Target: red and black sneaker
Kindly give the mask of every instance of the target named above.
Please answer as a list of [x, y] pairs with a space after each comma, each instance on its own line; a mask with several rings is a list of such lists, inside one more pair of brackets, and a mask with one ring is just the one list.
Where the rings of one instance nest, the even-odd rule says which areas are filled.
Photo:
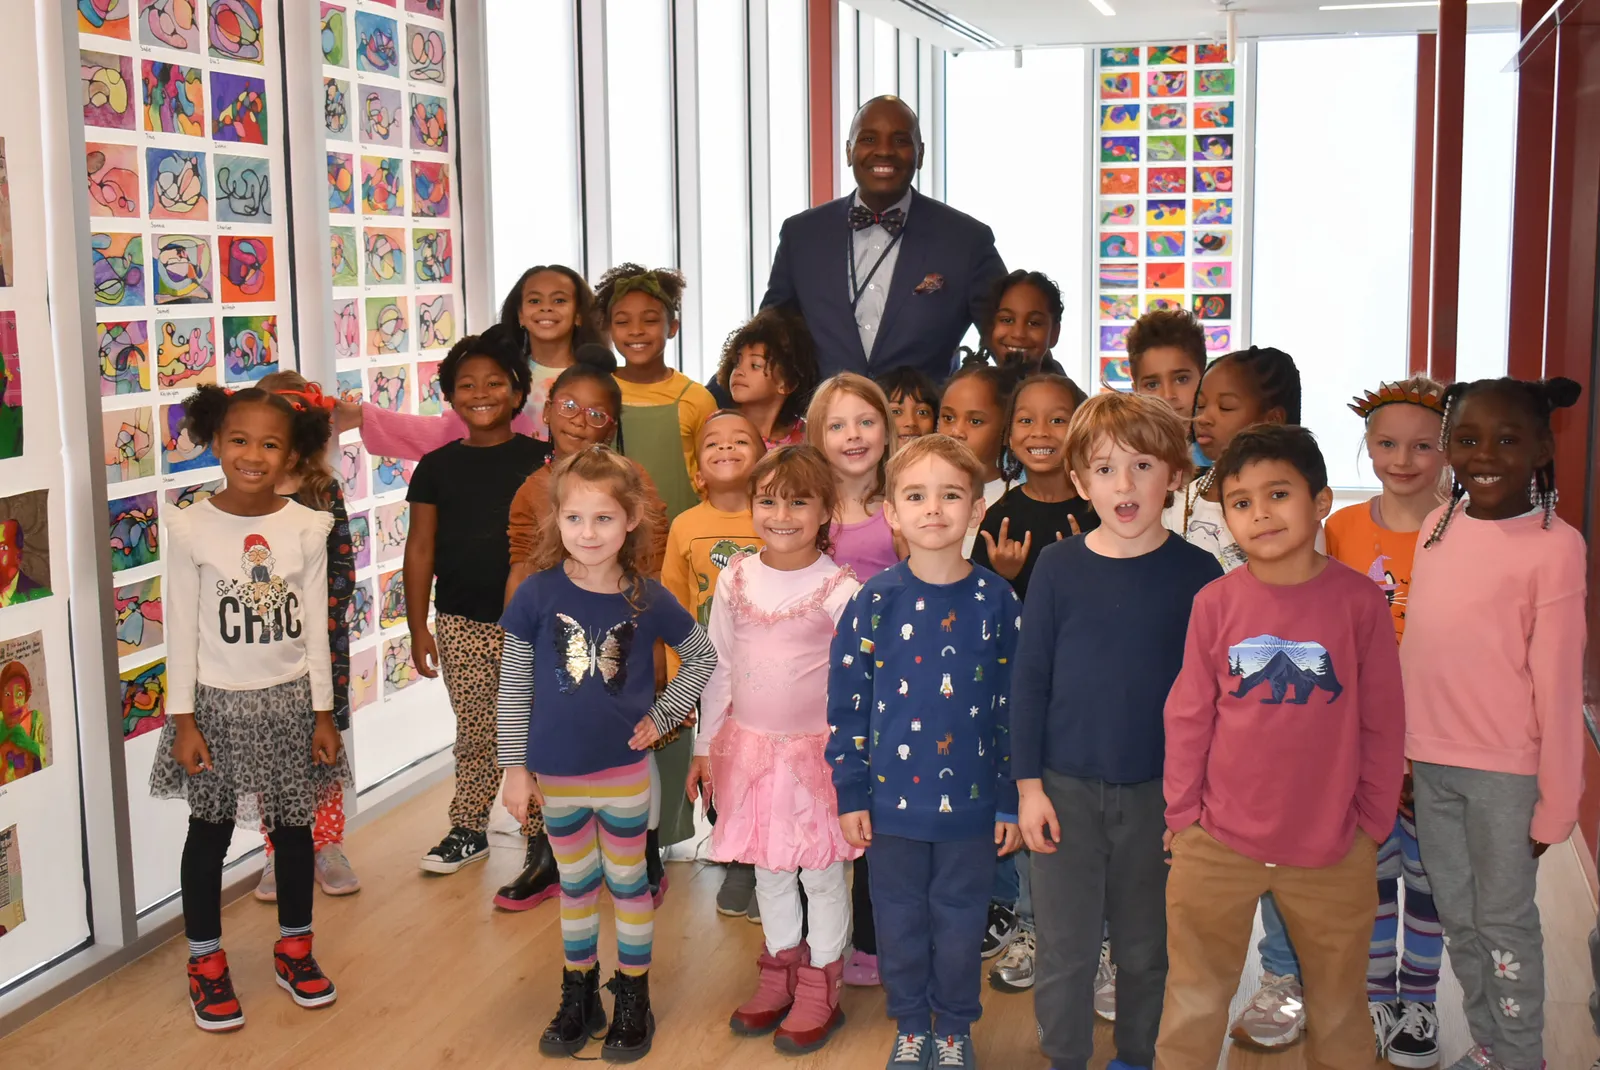
[[210, 1032], [226, 1032], [238, 1030], [246, 1023], [232, 984], [225, 953], [219, 950], [204, 956], [190, 958], [187, 967], [189, 989], [195, 1022], [200, 1029]]
[[312, 955], [312, 933], [281, 939], [274, 945], [274, 964], [277, 983], [288, 992], [300, 1007], [315, 1008], [332, 1004], [338, 998], [334, 983], [325, 976]]

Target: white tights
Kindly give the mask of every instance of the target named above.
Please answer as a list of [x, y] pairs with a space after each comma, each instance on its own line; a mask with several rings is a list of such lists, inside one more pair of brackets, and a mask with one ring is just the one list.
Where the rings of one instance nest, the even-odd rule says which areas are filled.
[[822, 870], [774, 871], [755, 867], [756, 891], [767, 950], [773, 955], [800, 945], [802, 938], [802, 912], [800, 884], [804, 884], [806, 899], [805, 917], [808, 921], [811, 965], [820, 968], [841, 958], [848, 940], [850, 920], [850, 896], [843, 862], [837, 862]]

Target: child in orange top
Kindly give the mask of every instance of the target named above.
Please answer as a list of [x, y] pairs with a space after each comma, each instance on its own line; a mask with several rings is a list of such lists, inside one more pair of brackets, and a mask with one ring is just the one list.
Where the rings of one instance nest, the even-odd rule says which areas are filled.
[[736, 407], [750, 419], [762, 436], [767, 449], [805, 442], [804, 408], [817, 384], [818, 372], [813, 343], [803, 321], [780, 308], [766, 308], [727, 338], [716, 380], [730, 395]]

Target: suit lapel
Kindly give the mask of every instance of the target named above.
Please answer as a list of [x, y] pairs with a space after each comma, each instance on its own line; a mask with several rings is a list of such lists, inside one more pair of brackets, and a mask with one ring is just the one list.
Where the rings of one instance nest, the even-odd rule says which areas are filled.
[[823, 285], [824, 300], [831, 312], [843, 321], [843, 332], [849, 340], [847, 344], [861, 367], [867, 365], [867, 355], [862, 344], [849, 297], [848, 269], [849, 257], [853, 255], [853, 237], [849, 225], [849, 210], [854, 193], [830, 202], [826, 223], [818, 229], [823, 238], [822, 256], [825, 269], [819, 272], [818, 279], [827, 280]]
[[927, 217], [927, 207], [921, 194], [913, 190], [911, 205], [902, 234], [894, 272], [888, 284], [888, 293], [884, 312], [877, 334], [879, 340], [887, 336], [904, 305], [914, 297], [913, 290], [925, 275], [928, 249], [933, 236], [933, 229]]

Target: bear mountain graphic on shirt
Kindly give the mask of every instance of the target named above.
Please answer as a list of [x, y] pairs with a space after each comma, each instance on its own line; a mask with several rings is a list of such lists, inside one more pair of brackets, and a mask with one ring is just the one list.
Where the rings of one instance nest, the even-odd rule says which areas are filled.
[[1283, 639], [1267, 633], [1241, 641], [1229, 647], [1229, 676], [1240, 678], [1238, 685], [1228, 693], [1235, 698], [1255, 697], [1263, 704], [1307, 704], [1315, 691], [1326, 692], [1328, 704], [1335, 701], [1343, 692], [1328, 651], [1321, 643]]

